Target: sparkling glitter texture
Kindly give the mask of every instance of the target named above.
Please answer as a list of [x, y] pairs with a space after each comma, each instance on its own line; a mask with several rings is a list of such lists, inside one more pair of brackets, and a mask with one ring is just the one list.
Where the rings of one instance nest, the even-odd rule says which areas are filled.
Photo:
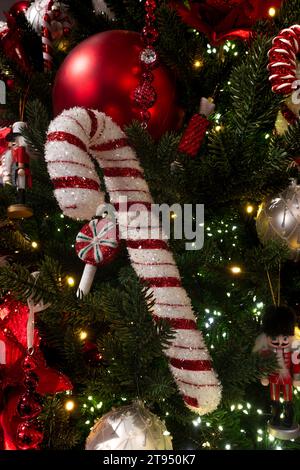
[[265, 200], [260, 207], [258, 214], [256, 223], [258, 235], [262, 243], [266, 244], [271, 240], [282, 240], [287, 246], [289, 248], [291, 259], [299, 262], [300, 256], [300, 187], [294, 179], [288, 188], [276, 197], [271, 197]]
[[96, 423], [86, 441], [86, 450], [172, 450], [172, 438], [166, 428], [165, 424], [155, 415], [145, 408], [141, 402], [136, 402], [131, 405], [117, 409], [106, 414]]
[[140, 54], [140, 62], [142, 70], [142, 74], [140, 82], [138, 86], [133, 93], [133, 100], [136, 106], [141, 109], [140, 118], [145, 128], [151, 117], [149, 110], [155, 103], [157, 99], [157, 95], [155, 89], [151, 84], [153, 80], [153, 75], [151, 71], [157, 64], [157, 54], [153, 46], [153, 44], [158, 40], [158, 32], [154, 25], [155, 19], [156, 2], [153, 0], [146, 0], [145, 5], [145, 9], [146, 13], [145, 18], [145, 26], [142, 32], [142, 39], [145, 47]]

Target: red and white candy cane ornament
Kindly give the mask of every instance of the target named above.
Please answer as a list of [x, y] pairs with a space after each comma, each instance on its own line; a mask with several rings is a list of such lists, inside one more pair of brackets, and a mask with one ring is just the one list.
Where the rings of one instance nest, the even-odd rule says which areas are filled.
[[44, 71], [52, 71], [53, 55], [53, 50], [52, 41], [59, 38], [70, 31], [72, 24], [70, 19], [65, 13], [59, 2], [55, 2], [54, 0], [50, 0], [47, 6], [46, 11], [43, 17], [42, 26], [42, 39], [43, 51]]
[[272, 43], [273, 45], [269, 52], [269, 62], [268, 69], [270, 72], [270, 79], [272, 86], [272, 91], [279, 94], [290, 95], [297, 87], [296, 81], [300, 79], [300, 73], [299, 62], [296, 60], [300, 50], [300, 25], [294, 25], [289, 28], [284, 29], [274, 38]]
[[98, 266], [107, 264], [109, 262], [115, 257], [118, 250], [118, 241], [117, 226], [115, 222], [109, 218], [104, 218], [100, 219], [96, 218], [93, 219], [81, 229], [76, 238], [75, 249], [79, 258], [86, 263], [77, 293], [77, 296], [81, 298], [89, 292]]
[[[186, 404], [193, 411], [202, 415], [216, 409], [221, 399], [221, 386], [213, 369], [211, 359], [201, 333], [198, 328], [189, 297], [182, 286], [179, 272], [172, 254], [166, 241], [161, 236], [154, 239], [149, 237], [149, 217], [153, 225], [160, 223], [151, 214], [152, 198], [141, 167], [134, 150], [130, 146], [124, 133], [108, 116], [101, 112], [82, 108], [75, 108], [65, 111], [51, 122], [48, 130], [45, 154], [49, 173], [55, 188], [55, 195], [64, 214], [70, 217], [82, 219], [91, 218], [103, 200], [98, 177], [91, 158], [96, 160], [102, 168], [106, 187], [112, 203], [117, 210], [120, 238], [124, 238], [132, 265], [138, 277], [150, 286], [155, 302], [151, 312], [154, 320], [165, 319], [175, 331], [175, 337], [165, 351], [168, 358], [171, 371]], [[136, 214], [138, 209], [144, 224], [140, 224], [139, 230], [132, 230], [130, 222]], [[126, 209], [119, 201], [127, 196]]]

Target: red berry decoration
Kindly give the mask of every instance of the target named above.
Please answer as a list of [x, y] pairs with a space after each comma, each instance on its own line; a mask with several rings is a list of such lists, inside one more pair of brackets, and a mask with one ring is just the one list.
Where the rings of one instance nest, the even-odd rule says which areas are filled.
[[41, 400], [41, 396], [33, 392], [32, 386], [26, 393], [22, 395], [20, 399], [18, 404], [17, 409], [19, 416], [23, 419], [30, 420], [36, 418], [42, 411]]
[[40, 426], [35, 422], [25, 422], [18, 425], [17, 432], [16, 441], [18, 449], [23, 450], [37, 450], [42, 442], [44, 435], [42, 430]]
[[157, 99], [157, 95], [154, 87], [150, 84], [153, 80], [153, 74], [151, 70], [157, 66], [157, 56], [153, 44], [158, 40], [158, 32], [154, 26], [156, 3], [154, 0], [145, 1], [145, 8], [146, 12], [145, 19], [145, 26], [142, 31], [142, 39], [144, 44], [144, 48], [140, 55], [140, 61], [143, 72], [141, 77], [139, 86], [134, 90], [133, 97], [134, 103], [141, 109], [140, 114], [140, 118], [144, 126], [148, 126], [151, 116], [149, 109], [153, 107]]

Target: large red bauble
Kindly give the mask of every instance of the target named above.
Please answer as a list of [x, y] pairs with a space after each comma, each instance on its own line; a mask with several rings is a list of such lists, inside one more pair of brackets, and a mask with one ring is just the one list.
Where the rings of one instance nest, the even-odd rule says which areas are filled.
[[[142, 73], [139, 58], [142, 47], [142, 42], [139, 34], [134, 32], [120, 30], [98, 33], [84, 41], [71, 51], [57, 73], [53, 93], [53, 99], [54, 115], [60, 114], [64, 109], [78, 106], [100, 110], [108, 115], [118, 124], [122, 127], [128, 124], [134, 119], [138, 119], [140, 110], [134, 103], [132, 98], [134, 91], [138, 85]], [[151, 117], [148, 128], [153, 137], [158, 138], [166, 131], [176, 129], [180, 126], [183, 113], [177, 104], [177, 96], [175, 79], [162, 64], [154, 70], [154, 79], [153, 84], [157, 94], [157, 100], [154, 106], [150, 109]]]

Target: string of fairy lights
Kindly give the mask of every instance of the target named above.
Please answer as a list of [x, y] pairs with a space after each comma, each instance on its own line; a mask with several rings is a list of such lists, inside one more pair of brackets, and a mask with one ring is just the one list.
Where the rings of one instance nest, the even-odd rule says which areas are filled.
[[[79, 400], [72, 396], [72, 392], [69, 391], [65, 393], [64, 409], [68, 413], [73, 413], [80, 405], [80, 412], [84, 420], [84, 424], [90, 430], [96, 421], [101, 417], [104, 404], [102, 400], [89, 394], [85, 399], [81, 396]], [[257, 445], [263, 448], [270, 448], [274, 450], [283, 450], [283, 444], [271, 435], [263, 425], [265, 422], [263, 409], [254, 407], [249, 401], [228, 405], [228, 412], [247, 416], [255, 414], [262, 417], [262, 425], [256, 429], [256, 437]], [[212, 441], [204, 440], [199, 445], [204, 449], [211, 449], [217, 447], [215, 443], [218, 438], [226, 434], [226, 427], [225, 423], [213, 423], [209, 417], [198, 417], [191, 420], [191, 425], [198, 430], [211, 428]], [[224, 243], [224, 239], [229, 234], [233, 235], [231, 246], [235, 249], [238, 245], [238, 226], [234, 223], [231, 225], [220, 220], [220, 227], [216, 228], [211, 223], [205, 228], [207, 237], [210, 238], [217, 236], [220, 243]], [[205, 320], [204, 325], [207, 331], [206, 336], [210, 335], [210, 330], [214, 325], [216, 320], [223, 315], [219, 310], [206, 307], [204, 311]], [[229, 256], [227, 268], [229, 275], [237, 277], [243, 274], [243, 267], [235, 262]], [[222, 52], [226, 54], [232, 54], [235, 58], [239, 54], [237, 50], [234, 41], [227, 40], [222, 47]], [[253, 295], [253, 303], [252, 314], [258, 319], [261, 315], [264, 304]], [[255, 204], [249, 202], [244, 205], [244, 212], [249, 216], [255, 216], [257, 209]], [[222, 117], [220, 113], [215, 113], [213, 117], [215, 124], [213, 130], [217, 132], [221, 131], [223, 127], [221, 121]], [[74, 288], [77, 283], [76, 277], [72, 274], [68, 274], [65, 278], [66, 285], [70, 288]], [[71, 228], [69, 224], [64, 221], [64, 214], [59, 215], [62, 225], [56, 228], [57, 232], [62, 232]], [[196, 57], [193, 63], [193, 68], [200, 70], [204, 65], [205, 58], [201, 57]], [[211, 55], [218, 54], [220, 50], [207, 43], [206, 54]], [[85, 341], [88, 337], [87, 331], [81, 330], [78, 335], [80, 341]], [[223, 450], [229, 450], [234, 449], [234, 443], [225, 441], [223, 445]], [[40, 249], [40, 243], [34, 239], [31, 243], [32, 250], [36, 250]], [[274, 17], [277, 13], [276, 8], [271, 7], [268, 12], [270, 17]], [[226, 340], [228, 333], [223, 330], [222, 335], [223, 339]], [[243, 435], [248, 432], [241, 426], [240, 433]], [[227, 299], [231, 297], [232, 293], [229, 291], [226, 292]], [[200, 271], [196, 274], [201, 278], [205, 275]], [[299, 393], [295, 387], [293, 392], [296, 397]], [[200, 33], [197, 30], [192, 30], [197, 37]], [[265, 139], [269, 139], [271, 134], [265, 133]], [[168, 418], [171, 414], [167, 411], [164, 416]], [[121, 401], [126, 402], [127, 397], [121, 397]], [[232, 281], [231, 286], [234, 290], [236, 284]], [[214, 345], [210, 344], [211, 349], [214, 349]], [[10, 71], [3, 71], [8, 75]], [[74, 244], [71, 244], [71, 248], [74, 249]], [[224, 262], [221, 256], [219, 261]], [[47, 214], [45, 218], [50, 218]], [[19, 253], [16, 249], [15, 254]]]
[[[226, 440], [226, 423], [215, 422], [208, 417], [198, 417], [191, 420], [192, 426], [198, 430], [200, 434], [205, 434], [206, 438], [199, 442], [200, 447], [207, 450], [216, 448], [220, 448], [220, 439], [225, 442], [221, 445], [224, 450], [230, 450], [235, 448], [235, 444]], [[268, 448], [276, 450], [280, 450], [284, 449], [282, 442], [274, 438], [268, 431], [265, 424], [266, 420], [263, 410], [252, 405], [249, 401], [246, 401], [235, 404], [231, 404], [228, 408], [228, 412], [235, 413], [239, 416], [251, 417], [251, 415], [257, 415], [261, 417], [261, 423], [256, 430], [256, 438], [257, 448]], [[99, 398], [89, 395], [83, 402], [81, 406], [81, 412], [86, 426], [90, 430], [101, 415], [102, 415], [103, 403]], [[233, 240], [232, 247], [238, 249], [239, 244], [238, 241], [238, 226], [236, 222], [231, 224], [220, 221], [220, 228], [214, 223], [210, 223], [206, 230], [211, 237], [222, 237], [233, 233]], [[223, 315], [218, 309], [212, 309], [207, 307], [203, 310], [206, 318], [204, 325], [207, 331], [206, 336], [210, 335], [209, 331], [214, 325], [215, 321]], [[264, 306], [263, 302], [258, 300], [255, 294], [252, 298], [253, 306], [252, 313], [256, 318], [260, 317]], [[229, 275], [236, 277], [243, 273], [242, 267], [236, 264], [232, 264], [227, 267]], [[76, 404], [75, 400], [68, 397], [65, 406], [66, 411], [70, 413], [76, 409]], [[247, 214], [254, 215], [255, 207], [249, 203], [244, 207]], [[82, 330], [78, 333], [79, 339], [83, 341], [87, 339], [88, 333]], [[253, 430], [249, 431], [240, 426], [240, 433], [245, 436], [249, 433], [253, 434]], [[213, 439], [207, 440], [207, 428], [210, 428], [210, 434]], [[222, 336], [226, 341], [228, 333], [223, 331]], [[230, 298], [233, 293], [228, 290], [225, 295]], [[233, 290], [236, 286], [236, 281], [230, 283]], [[167, 420], [170, 416], [168, 410], [165, 414]], [[126, 402], [127, 397], [121, 397], [122, 401]], [[293, 393], [297, 396], [298, 392], [296, 388]], [[200, 272], [198, 274], [200, 277], [204, 275]], [[215, 346], [211, 344], [211, 350]]]

